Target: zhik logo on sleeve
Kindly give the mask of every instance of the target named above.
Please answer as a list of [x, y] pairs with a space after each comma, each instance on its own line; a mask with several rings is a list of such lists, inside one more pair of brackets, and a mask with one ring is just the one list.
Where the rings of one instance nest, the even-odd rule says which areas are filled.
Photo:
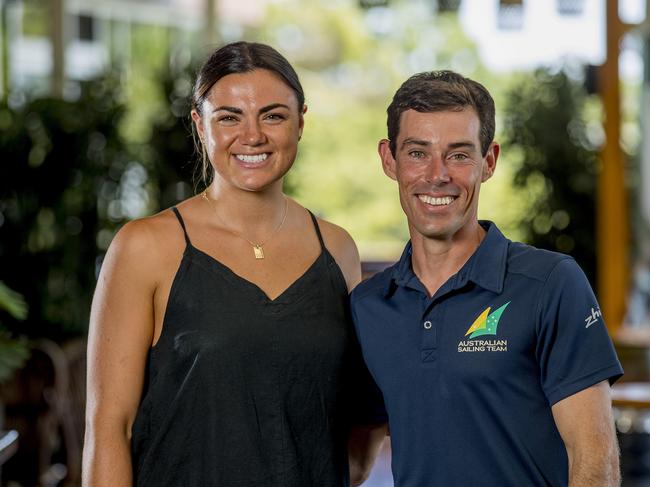
[[593, 308], [592, 306], [590, 314], [584, 319], [585, 323], [586, 323], [585, 328], [589, 328], [591, 325], [595, 324], [602, 315], [600, 308]]

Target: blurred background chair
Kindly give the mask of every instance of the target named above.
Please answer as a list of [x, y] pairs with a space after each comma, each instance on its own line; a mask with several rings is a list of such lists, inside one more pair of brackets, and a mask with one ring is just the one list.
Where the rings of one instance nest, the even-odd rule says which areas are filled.
[[[84, 428], [86, 349], [84, 340], [80, 339], [69, 342], [61, 346], [50, 340], [40, 339], [32, 345], [30, 359], [11, 382], [4, 385], [2, 389], [5, 412], [5, 428], [16, 430], [20, 435], [21, 449], [15, 454], [13, 461], [5, 464], [6, 476], [25, 487], [39, 486], [46, 487], [78, 487], [81, 481], [81, 456]], [[30, 464], [33, 468], [24, 468]]]

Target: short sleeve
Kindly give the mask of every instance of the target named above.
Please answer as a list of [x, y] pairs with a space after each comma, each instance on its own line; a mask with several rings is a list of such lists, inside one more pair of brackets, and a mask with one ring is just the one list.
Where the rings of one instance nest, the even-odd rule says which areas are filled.
[[557, 263], [544, 284], [538, 304], [537, 342], [536, 355], [539, 364], [542, 387], [550, 405], [604, 380], [609, 380], [611, 384], [622, 375], [623, 371], [618, 359], [593, 292], [583, 272], [572, 258], [567, 257]]

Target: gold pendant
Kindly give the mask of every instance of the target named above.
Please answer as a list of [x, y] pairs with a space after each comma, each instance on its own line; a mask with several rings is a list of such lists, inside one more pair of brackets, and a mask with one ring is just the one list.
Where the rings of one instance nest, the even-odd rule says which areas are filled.
[[253, 247], [256, 260], [257, 259], [264, 259], [264, 253], [262, 247], [258, 245], [254, 245]]

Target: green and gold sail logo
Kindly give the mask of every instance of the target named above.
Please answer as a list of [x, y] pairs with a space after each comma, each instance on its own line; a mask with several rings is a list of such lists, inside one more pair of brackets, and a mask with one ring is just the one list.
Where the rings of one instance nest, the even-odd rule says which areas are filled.
[[469, 328], [465, 334], [466, 340], [461, 340], [458, 345], [458, 352], [475, 352], [494, 351], [498, 352], [507, 351], [507, 340], [501, 339], [475, 339], [478, 337], [482, 337], [491, 335], [496, 336], [500, 318], [507, 307], [511, 303], [509, 301], [491, 313], [492, 306], [490, 306], [480, 313], [480, 314]]

